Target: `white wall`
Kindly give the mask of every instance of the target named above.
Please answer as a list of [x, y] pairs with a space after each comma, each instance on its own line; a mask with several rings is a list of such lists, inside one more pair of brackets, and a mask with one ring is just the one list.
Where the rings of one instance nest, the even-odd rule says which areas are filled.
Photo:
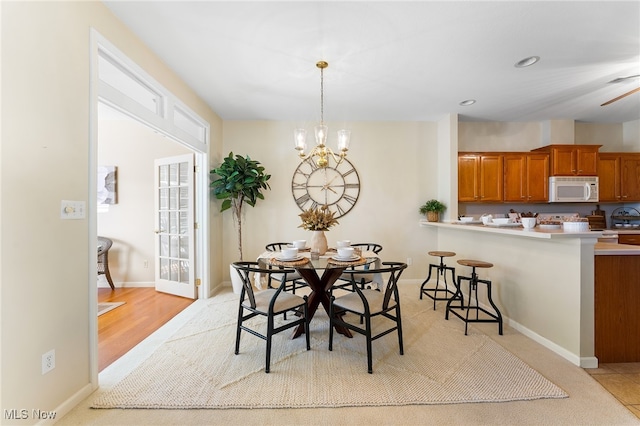
[[586, 123], [576, 122], [572, 124], [570, 120], [557, 120], [553, 123], [545, 122], [459, 122], [459, 151], [504, 151], [508, 152], [519, 151], [525, 152], [543, 146], [548, 145], [549, 131], [553, 132], [564, 127], [560, 126], [555, 128], [550, 124], [558, 124], [573, 127], [565, 130], [570, 134], [574, 134], [573, 140], [555, 141], [551, 143], [601, 145], [600, 151], [616, 152], [623, 151], [640, 151], [640, 138], [639, 121], [621, 124], [617, 123]]
[[[98, 164], [117, 166], [118, 203], [107, 207], [108, 211], [98, 212], [97, 233], [113, 240], [113, 245], [109, 253], [110, 272], [116, 287], [154, 286], [154, 239], [155, 235], [154, 222], [154, 159], [190, 153], [189, 149], [178, 143], [162, 136], [141, 123], [125, 117], [120, 119], [100, 119], [98, 126]], [[147, 267], [143, 266], [146, 260]]]
[[627, 152], [640, 152], [640, 119], [634, 121], [623, 123], [623, 147], [622, 151]]
[[[0, 274], [2, 292], [0, 297], [2, 357], [1, 362], [0, 409], [20, 409], [63, 410], [91, 389], [90, 352], [92, 337], [97, 332], [89, 327], [89, 305], [97, 300], [90, 298], [90, 268], [95, 268], [95, 246], [91, 236], [93, 219], [60, 220], [60, 200], [89, 200], [89, 182], [90, 98], [90, 27], [95, 28], [212, 126], [211, 153], [218, 153], [221, 145], [222, 122], [194, 93], [99, 2], [1, 2], [2, 76], [1, 146], [0, 173], [1, 191], [0, 218], [2, 264]], [[56, 350], [56, 368], [45, 375], [41, 375], [41, 356], [52, 348]], [[220, 216], [212, 211], [211, 231], [213, 244], [219, 243]], [[221, 280], [219, 263], [212, 262], [211, 277], [217, 282]], [[37, 420], [29, 418], [18, 423], [33, 424]]]

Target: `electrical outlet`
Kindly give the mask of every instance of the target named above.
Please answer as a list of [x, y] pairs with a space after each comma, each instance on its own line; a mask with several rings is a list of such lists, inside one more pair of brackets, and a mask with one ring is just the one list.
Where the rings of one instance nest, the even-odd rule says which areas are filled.
[[412, 265], [412, 258], [408, 257], [410, 258], [407, 258], [407, 265]]
[[148, 268], [148, 260], [144, 260], [143, 262], [143, 266], [144, 268]]
[[55, 350], [53, 349], [49, 351], [42, 355], [42, 375], [46, 374], [47, 373], [55, 368]]

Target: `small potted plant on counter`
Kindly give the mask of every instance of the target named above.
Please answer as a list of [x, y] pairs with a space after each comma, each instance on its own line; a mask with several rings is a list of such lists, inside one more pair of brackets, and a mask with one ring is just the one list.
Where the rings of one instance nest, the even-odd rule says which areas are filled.
[[419, 208], [419, 212], [424, 215], [426, 215], [428, 222], [439, 222], [439, 214], [445, 210], [446, 210], [446, 205], [443, 203], [435, 199], [431, 199], [425, 203]]

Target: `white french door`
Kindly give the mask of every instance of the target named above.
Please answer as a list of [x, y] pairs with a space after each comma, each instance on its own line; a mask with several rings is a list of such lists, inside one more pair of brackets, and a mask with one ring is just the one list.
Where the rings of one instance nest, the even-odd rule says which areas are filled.
[[194, 175], [195, 175], [193, 154], [189, 154], [155, 160], [155, 230], [156, 234], [155, 243], [155, 289], [159, 291], [193, 299], [197, 298], [197, 289], [195, 281], [194, 249], [195, 245], [194, 238]]

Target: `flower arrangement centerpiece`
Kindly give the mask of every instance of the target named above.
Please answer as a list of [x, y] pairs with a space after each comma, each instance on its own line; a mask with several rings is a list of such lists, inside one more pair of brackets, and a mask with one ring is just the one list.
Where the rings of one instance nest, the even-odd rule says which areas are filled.
[[317, 231], [325, 231], [339, 222], [334, 218], [334, 213], [329, 210], [325, 205], [319, 208], [304, 210], [299, 216], [303, 223], [298, 227], [300, 227], [306, 230]]
[[329, 210], [326, 205], [319, 208], [304, 210], [299, 216], [303, 222], [299, 227], [313, 232], [310, 244], [311, 251], [317, 251], [321, 255], [325, 254], [328, 248], [325, 233], [323, 232], [327, 230], [338, 223], [337, 219], [334, 217], [334, 213]]

